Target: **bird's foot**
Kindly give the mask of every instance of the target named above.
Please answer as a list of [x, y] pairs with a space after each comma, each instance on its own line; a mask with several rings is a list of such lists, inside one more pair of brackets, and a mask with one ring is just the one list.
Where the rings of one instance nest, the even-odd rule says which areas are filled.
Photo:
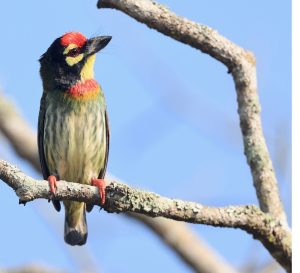
[[98, 188], [101, 201], [101, 205], [102, 207], [105, 203], [105, 191], [106, 185], [104, 179], [99, 179], [93, 178], [92, 177], [91, 182], [92, 185], [97, 187]]
[[50, 175], [47, 180], [48, 180], [50, 189], [50, 191], [54, 196], [57, 186], [57, 180], [56, 176], [52, 175]]

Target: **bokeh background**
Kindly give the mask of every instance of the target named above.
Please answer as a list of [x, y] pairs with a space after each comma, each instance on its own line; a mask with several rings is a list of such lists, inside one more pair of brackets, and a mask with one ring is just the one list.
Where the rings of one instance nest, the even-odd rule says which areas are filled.
[[[246, 204], [257, 204], [250, 171], [243, 153], [242, 137], [240, 132], [235, 91], [232, 79], [223, 65], [206, 55], [148, 28], [116, 10], [97, 10], [95, 1], [64, 0], [38, 1], [0, 1], [0, 87], [15, 104], [32, 127], [36, 129], [40, 98], [42, 93], [38, 60], [55, 38], [68, 31], [80, 31], [88, 37], [99, 35], [113, 35], [111, 43], [96, 57], [95, 74], [105, 93], [110, 120], [111, 143], [108, 172], [132, 185], [168, 196], [215, 206]], [[36, 201], [20, 207], [14, 192], [4, 184], [0, 182], [0, 243], [0, 268], [21, 266], [30, 263], [37, 263], [71, 272], [164, 272], [190, 272], [189, 268], [151, 232], [138, 223], [121, 215], [108, 214], [95, 208], [88, 216], [89, 238], [85, 247], [68, 247], [63, 240], [63, 213], [57, 213], [46, 200]], [[265, 136], [278, 178], [281, 195], [290, 221], [291, 213], [291, 5], [290, 1], [253, 0], [249, 1], [199, 1], [195, 0], [179, 1], [160, 1], [178, 14], [212, 27], [235, 43], [254, 52], [256, 56], [259, 92], [262, 109], [262, 119]], [[239, 269], [253, 263], [262, 265], [272, 261], [269, 254], [258, 241], [242, 231], [209, 227], [201, 225], [189, 225], [229, 262]], [[8, 141], [0, 135], [0, 157], [17, 165], [26, 173], [37, 178], [42, 177], [15, 154]]]

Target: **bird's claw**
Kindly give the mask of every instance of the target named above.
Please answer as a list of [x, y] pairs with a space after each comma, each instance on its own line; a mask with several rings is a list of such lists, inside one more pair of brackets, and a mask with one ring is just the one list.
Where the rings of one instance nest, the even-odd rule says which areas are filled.
[[57, 178], [53, 175], [52, 175], [48, 177], [49, 187], [50, 187], [50, 191], [54, 196], [55, 194], [55, 193], [57, 186]]
[[97, 187], [98, 188], [101, 201], [100, 203], [102, 207], [105, 203], [105, 200], [106, 196], [105, 192], [106, 186], [104, 179], [100, 179], [92, 178], [91, 183], [92, 185]]

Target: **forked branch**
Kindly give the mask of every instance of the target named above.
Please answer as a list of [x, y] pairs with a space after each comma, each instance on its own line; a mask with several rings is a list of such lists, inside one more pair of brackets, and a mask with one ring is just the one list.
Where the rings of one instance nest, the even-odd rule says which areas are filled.
[[111, 8], [119, 10], [125, 13], [140, 22], [176, 40], [200, 50], [205, 53], [218, 60], [228, 67], [228, 71], [232, 73], [236, 88], [240, 121], [244, 144], [244, 150], [248, 163], [250, 167], [256, 192], [262, 211], [269, 213], [281, 220], [283, 224], [287, 226], [286, 217], [280, 198], [277, 183], [272, 164], [265, 141], [261, 124], [260, 115], [260, 107], [257, 89], [255, 59], [254, 55], [250, 52], [245, 50], [221, 35], [215, 30], [207, 26], [192, 21], [177, 15], [169, 10], [164, 6], [152, 0], [100, 0], [98, 3], [98, 8]]

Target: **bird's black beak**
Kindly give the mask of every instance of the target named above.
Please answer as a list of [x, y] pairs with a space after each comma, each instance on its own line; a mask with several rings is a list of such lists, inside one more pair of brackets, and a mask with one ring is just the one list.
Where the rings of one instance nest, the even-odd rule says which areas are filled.
[[90, 38], [86, 43], [85, 47], [86, 47], [85, 51], [87, 56], [88, 56], [92, 55], [96, 53], [102, 49], [109, 43], [112, 38], [111, 36], [97, 36], [99, 37]]

